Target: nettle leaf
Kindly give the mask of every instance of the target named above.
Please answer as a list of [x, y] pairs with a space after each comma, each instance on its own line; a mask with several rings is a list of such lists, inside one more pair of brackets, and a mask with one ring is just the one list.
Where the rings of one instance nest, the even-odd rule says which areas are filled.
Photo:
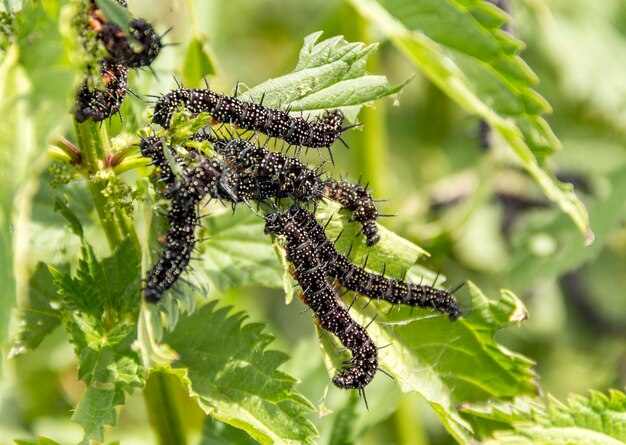
[[[471, 303], [464, 317], [451, 323], [446, 316], [419, 309], [398, 306], [392, 309], [388, 303], [372, 303], [366, 298], [360, 298], [352, 305], [353, 293], [346, 295], [346, 304], [351, 306], [350, 314], [360, 324], [368, 327], [368, 332], [379, 347], [386, 346], [379, 351], [380, 365], [393, 376], [403, 392], [415, 391], [422, 395], [432, 407], [450, 433], [462, 443], [469, 443], [473, 428], [458, 414], [456, 406], [463, 401], [486, 400], [492, 398], [512, 398], [519, 395], [537, 395], [538, 387], [532, 361], [501, 346], [493, 339], [496, 331], [526, 319], [527, 312], [520, 300], [510, 292], [504, 291], [499, 301], [489, 300], [474, 284], [469, 282]], [[423, 253], [422, 249], [379, 226], [382, 241], [369, 250], [368, 269], [380, 272], [385, 264], [387, 274], [399, 276], [413, 265]], [[331, 240], [341, 233], [345, 234], [344, 245], [340, 236], [337, 246], [339, 251], [346, 251], [352, 243], [353, 260], [358, 264], [366, 249], [361, 252], [363, 240], [356, 236], [360, 227], [333, 202], [319, 205], [315, 216], [323, 223], [333, 216], [325, 231]], [[319, 335], [330, 375], [334, 374], [349, 356], [335, 337], [327, 335]], [[429, 282], [430, 275], [423, 282]]]
[[180, 320], [175, 330], [164, 337], [164, 341], [178, 353], [178, 360], [165, 370], [178, 376], [205, 412], [216, 419], [243, 430], [260, 443], [310, 443], [317, 435], [315, 428], [305, 416], [313, 413], [314, 409], [310, 402], [294, 389], [295, 379], [276, 369], [288, 359], [283, 353], [266, 349], [273, 340], [272, 336], [264, 331], [264, 327], [256, 323], [243, 324], [245, 317], [240, 313], [228, 316], [230, 308], [216, 309], [216, 302], [210, 302], [190, 316]]
[[19, 308], [15, 317], [17, 330], [11, 344], [11, 348], [8, 354], [8, 359], [21, 354], [29, 350], [33, 350], [38, 347], [45, 337], [54, 331], [62, 322], [61, 304], [53, 280], [52, 275], [45, 264], [39, 263], [30, 281], [29, 290], [29, 300], [27, 306]]
[[91, 439], [103, 441], [105, 424], [115, 426], [117, 419], [116, 406], [124, 404], [126, 394], [131, 394], [135, 388], [140, 388], [144, 386], [143, 371], [139, 355], [130, 348], [136, 337], [136, 327], [129, 323], [120, 323], [108, 330], [104, 330], [100, 322], [91, 316], [75, 313], [72, 321], [68, 323], [67, 330], [71, 335], [79, 361], [79, 378], [85, 382], [87, 388], [72, 417], [73, 421], [81, 425], [86, 432], [82, 443], [89, 444]]
[[534, 179], [543, 190], [547, 197], [559, 205], [576, 224], [588, 243], [593, 240], [587, 212], [570, 185], [559, 182], [546, 165], [546, 156], [560, 149], [560, 143], [541, 114], [550, 111], [550, 105], [531, 87], [537, 80], [536, 76], [516, 53], [524, 44], [499, 29], [508, 19], [497, 7], [480, 0], [428, 0], [417, 2], [410, 0], [349, 0], [355, 9], [367, 19], [379, 26], [395, 45], [434, 83], [462, 108], [486, 121], [490, 126], [511, 149], [517, 161]]
[[394, 87], [389, 84], [385, 76], [367, 75], [365, 68], [366, 60], [377, 50], [377, 44], [367, 45], [359, 42], [351, 43], [339, 36], [317, 43], [323, 32], [316, 32], [306, 37], [300, 53], [299, 61], [294, 71], [290, 74], [269, 80], [241, 94], [239, 98], [245, 101], [260, 102], [263, 98], [263, 104], [270, 107], [290, 107], [295, 111], [303, 111], [307, 115], [318, 115], [328, 108], [341, 108], [349, 121], [355, 121], [362, 106], [377, 99], [400, 92], [407, 82]]
[[112, 256], [101, 261], [97, 257], [91, 245], [84, 241], [82, 247], [82, 253], [75, 279], [68, 273], [61, 272], [51, 268], [55, 283], [64, 302], [70, 310], [75, 310], [99, 319], [105, 311], [115, 314], [127, 314], [138, 308], [140, 300], [137, 295], [137, 290], [141, 279], [140, 272], [140, 257], [131, 240], [127, 238]]
[[[350, 314], [359, 324], [368, 325], [368, 332], [376, 344], [385, 347], [379, 350], [379, 365], [394, 377], [403, 392], [415, 391], [426, 399], [449, 432], [461, 443], [469, 443], [473, 428], [457, 413], [457, 406], [461, 401], [497, 398], [511, 398], [517, 395], [537, 395], [538, 387], [532, 361], [501, 346], [494, 339], [495, 331], [526, 319], [526, 312], [521, 302], [511, 293], [503, 292], [499, 301], [490, 300], [470, 281], [471, 304], [473, 312], [454, 322], [449, 321], [446, 316], [433, 314], [427, 310], [395, 307], [391, 312], [388, 304], [371, 304], [366, 306], [366, 299], [353, 305]], [[333, 354], [341, 347], [325, 343], [331, 336], [324, 336], [323, 341], [326, 350]], [[337, 364], [337, 358], [326, 362]]]
[[133, 315], [140, 301], [137, 294], [140, 276], [139, 256], [131, 241], [126, 239], [111, 257], [100, 260], [87, 242], [83, 241], [82, 254], [75, 277], [50, 267], [53, 280], [64, 306], [64, 313], [67, 318], [66, 329], [71, 336], [79, 362], [79, 378], [85, 382], [87, 388], [72, 417], [73, 421], [81, 425], [85, 429], [84, 444], [93, 439], [103, 441], [104, 425], [115, 425], [117, 417], [115, 407], [124, 403], [126, 394], [144, 384], [143, 371], [139, 354], [130, 347], [138, 335]]
[[[591, 445], [617, 445], [626, 443], [626, 396], [623, 392], [611, 390], [608, 395], [592, 391], [589, 397], [574, 395], [570, 396], [566, 404], [550, 397], [545, 400], [518, 398], [513, 403], [495, 402], [484, 404], [467, 404], [462, 408], [464, 413], [498, 423], [499, 431], [495, 431], [492, 437], [480, 443], [494, 445], [499, 444], [534, 445]], [[511, 429], [505, 431], [503, 423]]]
[[278, 288], [282, 287], [282, 276], [269, 237], [264, 235], [264, 220], [244, 206], [238, 206], [234, 214], [229, 208], [206, 209], [212, 215], [201, 220], [202, 227], [199, 238], [209, 238], [199, 246], [201, 260], [195, 263], [194, 267], [200, 271], [208, 278], [212, 286], [219, 292], [225, 292], [229, 289], [236, 286], [253, 286], [257, 285]]

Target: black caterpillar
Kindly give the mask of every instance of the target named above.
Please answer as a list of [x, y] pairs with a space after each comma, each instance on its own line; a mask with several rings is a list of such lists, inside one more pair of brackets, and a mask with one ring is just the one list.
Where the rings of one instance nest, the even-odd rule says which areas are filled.
[[[105, 48], [113, 61], [131, 68], [148, 67], [156, 58], [163, 47], [160, 36], [155, 31], [151, 24], [143, 19], [135, 18], [130, 22], [128, 27], [130, 35], [128, 37], [117, 24], [108, 21], [93, 0], [90, 5], [89, 16], [89, 24], [96, 32], [97, 39], [103, 42]], [[128, 7], [125, 0], [117, 0], [122, 7]]]
[[345, 288], [370, 298], [387, 301], [393, 304], [401, 304], [432, 309], [438, 312], [447, 313], [452, 321], [462, 315], [461, 309], [452, 295], [447, 291], [420, 284], [409, 283], [396, 279], [388, 278], [381, 274], [377, 274], [366, 271], [364, 268], [355, 266], [348, 258], [338, 253], [333, 244], [326, 235], [324, 229], [310, 212], [297, 206], [292, 206], [289, 212], [290, 217], [299, 227], [307, 233], [327, 271], [328, 275], [336, 279]]
[[339, 338], [343, 345], [352, 353], [352, 357], [345, 368], [332, 378], [333, 383], [340, 388], [362, 390], [373, 378], [378, 368], [377, 348], [364, 328], [357, 324], [339, 302], [336, 289], [327, 282], [324, 265], [308, 235], [296, 222], [284, 213], [278, 212], [266, 216], [265, 233], [286, 236], [286, 249], [289, 260], [293, 263], [295, 269], [294, 276], [303, 290], [302, 295], [303, 301], [313, 310], [321, 327]]
[[106, 49], [113, 60], [130, 68], [136, 68], [149, 66], [155, 60], [163, 46], [160, 36], [156, 33], [151, 24], [143, 19], [134, 19], [129, 25], [129, 30], [130, 36], [126, 36], [117, 25], [109, 23], [103, 25], [97, 35], [99, 40], [103, 42]]
[[104, 59], [100, 72], [104, 88], [98, 88], [90, 89], [88, 80], [86, 79], [78, 90], [74, 114], [77, 121], [81, 123], [90, 118], [94, 121], [101, 121], [106, 119], [119, 112], [128, 87], [127, 78], [127, 70], [126, 66], [116, 63], [110, 59]]
[[[100, 62], [101, 66], [100, 75], [104, 88], [90, 88], [88, 78], [83, 82], [78, 91], [74, 111], [75, 119], [81, 123], [89, 119], [96, 121], [102, 121], [119, 112], [128, 89], [127, 76], [129, 67], [134, 68], [149, 66], [158, 55], [163, 46], [160, 38], [149, 23], [142, 19], [135, 19], [129, 24], [130, 38], [114, 23], [107, 21], [102, 12], [92, 0], [89, 5], [88, 26], [96, 32], [96, 38], [101, 41], [110, 55]], [[126, 8], [126, 0], [118, 0], [119, 4]]]
[[325, 117], [310, 122], [301, 117], [292, 117], [287, 112], [268, 108], [260, 104], [244, 102], [232, 97], [216, 93], [208, 89], [195, 89], [179, 88], [161, 97], [155, 104], [152, 121], [164, 128], [169, 128], [172, 115], [182, 104], [190, 112], [195, 115], [203, 112], [208, 113], [216, 122], [233, 124], [243, 129], [261, 132], [267, 136], [279, 138], [291, 145], [309, 147], [328, 147], [339, 138], [344, 129], [342, 125], [344, 118], [340, 110], [327, 110]]
[[148, 274], [144, 291], [145, 299], [150, 302], [158, 302], [165, 291], [173, 286], [188, 266], [196, 242], [195, 231], [198, 224], [198, 205], [206, 195], [210, 195], [214, 197], [225, 196], [229, 194], [229, 190], [224, 190], [222, 183], [224, 177], [229, 173], [218, 159], [200, 158], [196, 167], [189, 169], [185, 175], [178, 181], [170, 183], [168, 188], [172, 194], [171, 206], [167, 216], [170, 227], [165, 237], [165, 243], [161, 255]]
[[363, 226], [361, 232], [366, 237], [366, 245], [370, 247], [376, 244], [380, 239], [376, 222], [378, 216], [378, 212], [371, 196], [365, 187], [359, 184], [354, 184], [343, 181], [342, 182], [326, 181], [325, 186], [324, 195], [328, 198], [339, 203], [345, 208], [353, 212], [353, 220], [360, 222]]
[[171, 199], [171, 206], [167, 216], [170, 227], [164, 238], [165, 242], [162, 253], [148, 275], [144, 295], [147, 301], [156, 302], [160, 300], [164, 292], [173, 286], [188, 266], [196, 242], [195, 229], [198, 224], [198, 205], [206, 196], [235, 204], [248, 199], [255, 199], [260, 194], [269, 194], [268, 190], [259, 190], [259, 183], [251, 176], [234, 171], [217, 158], [209, 158], [199, 152], [194, 152], [196, 165], [193, 169], [178, 155], [175, 149], [171, 149], [173, 161], [181, 167], [181, 179], [178, 180], [163, 152], [163, 139], [154, 136], [142, 139], [140, 149], [143, 155], [151, 159], [150, 163], [159, 169], [159, 180], [167, 186], [159, 192]]
[[265, 193], [247, 197], [254, 200], [290, 197], [298, 203], [316, 202], [325, 197], [339, 203], [345, 208], [353, 212], [353, 220], [360, 222], [362, 226], [361, 232], [366, 238], [366, 244], [371, 247], [380, 240], [376, 223], [378, 213], [372, 197], [363, 186], [344, 182], [336, 182], [332, 179], [322, 180], [316, 169], [310, 169], [301, 162], [282, 153], [274, 152], [244, 139], [218, 139], [202, 133], [195, 136], [195, 140], [209, 140], [218, 154], [222, 156], [228, 165], [236, 172], [245, 172], [254, 179]]
[[[154, 165], [157, 169], [158, 181], [166, 186], [158, 191], [167, 198], [171, 198], [173, 194], [179, 186], [176, 175], [173, 170], [164, 152], [164, 138], [156, 136], [151, 136], [142, 139], [140, 143], [140, 153], [145, 157], [152, 160], [148, 165]], [[169, 149], [172, 159], [181, 170], [181, 176], [188, 176], [190, 171], [189, 167], [185, 161], [173, 147], [169, 147]]]
[[[212, 140], [215, 150], [224, 160], [210, 159], [197, 150], [192, 153], [200, 161], [197, 167], [191, 170], [174, 148], [170, 150], [173, 161], [183, 170], [179, 182], [164, 152], [164, 138], [153, 136], [141, 139], [140, 150], [143, 156], [151, 159], [150, 164], [157, 167], [159, 180], [165, 187], [159, 189], [160, 193], [173, 201], [168, 216], [170, 228], [165, 238], [163, 253], [149, 274], [145, 294], [146, 300], [154, 302], [160, 299], [164, 291], [172, 287], [188, 265], [195, 242], [194, 234], [197, 223], [197, 205], [206, 195], [235, 204], [248, 200], [259, 201], [270, 198], [290, 197], [299, 202], [316, 201], [321, 199], [329, 181], [322, 181], [315, 171], [308, 169], [304, 164], [281, 153], [275, 153], [242, 139]], [[344, 188], [351, 185], [346, 183], [340, 183]]]
[[267, 193], [250, 198], [260, 200], [268, 198], [282, 198], [289, 197], [299, 202], [310, 202], [322, 199], [324, 188], [321, 180], [316, 170], [310, 169], [303, 163], [282, 153], [273, 152], [264, 147], [259, 146], [247, 140], [238, 138], [228, 139], [219, 139], [206, 137], [212, 144], [215, 150], [224, 160], [233, 171], [247, 175], [264, 185]]
[[[151, 162], [147, 165], [154, 165], [158, 170], [159, 181], [163, 182], [167, 186], [171, 186], [176, 180], [176, 176], [169, 163], [165, 155], [163, 144], [164, 142], [162, 138], [155, 136], [142, 138], [140, 145], [140, 151], [143, 157], [150, 158]], [[163, 193], [167, 198], [171, 194], [168, 192]]]

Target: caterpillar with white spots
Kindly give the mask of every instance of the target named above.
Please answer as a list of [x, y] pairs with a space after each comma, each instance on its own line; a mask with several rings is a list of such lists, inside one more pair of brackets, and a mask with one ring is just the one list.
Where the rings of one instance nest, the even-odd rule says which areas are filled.
[[378, 355], [377, 348], [365, 329], [354, 321], [339, 301], [336, 289], [328, 283], [324, 265], [308, 235], [296, 222], [285, 213], [277, 212], [266, 216], [265, 232], [269, 234], [282, 235], [286, 238], [286, 250], [288, 258], [294, 265], [294, 276], [302, 288], [302, 299], [313, 311], [321, 328], [337, 336], [343, 345], [351, 352], [352, 356], [346, 367], [333, 377], [332, 382], [340, 388], [361, 390], [372, 381], [378, 369]]
[[263, 133], [268, 136], [281, 139], [291, 145], [302, 147], [330, 147], [341, 135], [344, 130], [342, 126], [344, 119], [342, 112], [337, 109], [327, 111], [324, 117], [309, 121], [301, 117], [293, 117], [287, 112], [266, 107], [261, 104], [241, 101], [234, 97], [220, 94], [207, 89], [197, 89], [179, 88], [164, 95], [155, 103], [152, 122], [160, 125], [164, 128], [169, 128], [172, 115], [182, 104], [193, 116], [203, 112], [209, 114], [216, 122], [233, 124], [242, 129]]
[[463, 314], [459, 305], [450, 292], [425, 285], [412, 283], [386, 277], [382, 274], [373, 273], [355, 265], [345, 256], [340, 254], [326, 235], [323, 227], [318, 223], [313, 214], [304, 209], [294, 205], [288, 212], [293, 221], [307, 233], [323, 264], [329, 276], [334, 278], [345, 288], [372, 299], [382, 300], [392, 303], [425, 308], [448, 314], [450, 320], [455, 320]]

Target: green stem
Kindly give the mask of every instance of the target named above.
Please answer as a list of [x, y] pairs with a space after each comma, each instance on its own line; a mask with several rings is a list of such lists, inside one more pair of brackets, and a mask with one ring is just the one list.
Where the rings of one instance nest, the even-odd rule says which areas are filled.
[[180, 407], [177, 401], [175, 386], [176, 381], [175, 377], [169, 375], [161, 372], [152, 372], [147, 380], [144, 392], [144, 398], [146, 405], [150, 422], [154, 430], [158, 434], [159, 445], [186, 445], [187, 441], [184, 430]]
[[118, 212], [111, 214], [107, 212], [106, 199], [102, 193], [107, 185], [107, 180], [98, 178], [96, 174], [107, 168], [105, 161], [110, 151], [109, 139], [105, 126], [90, 120], [84, 123], [75, 122], [75, 127], [78, 145], [83, 163], [83, 171], [88, 180], [90, 192], [101, 223], [111, 249], [115, 250], [128, 235], [138, 244], [138, 240], [134, 228], [126, 216]]

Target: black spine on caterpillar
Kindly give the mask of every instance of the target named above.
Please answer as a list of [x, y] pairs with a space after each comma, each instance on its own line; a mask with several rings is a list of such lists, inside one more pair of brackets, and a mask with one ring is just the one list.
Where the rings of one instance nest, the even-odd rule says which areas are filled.
[[277, 212], [267, 216], [266, 221], [265, 232], [286, 236], [286, 249], [289, 260], [293, 263], [295, 270], [294, 274], [303, 291], [302, 296], [305, 303], [313, 310], [321, 327], [338, 337], [342, 344], [352, 353], [352, 357], [345, 368], [333, 377], [333, 383], [340, 388], [349, 389], [361, 389], [371, 382], [378, 368], [377, 349], [365, 329], [352, 320], [345, 308], [341, 306], [337, 298], [336, 289], [327, 282], [325, 270], [315, 249], [306, 233], [291, 219], [284, 213]]
[[188, 266], [196, 242], [195, 229], [198, 224], [198, 205], [203, 198], [208, 195], [218, 197], [228, 193], [222, 190], [220, 183], [224, 177], [224, 166], [216, 159], [202, 158], [196, 167], [190, 170], [174, 185], [175, 191], [172, 195], [171, 206], [167, 216], [170, 227], [165, 237], [164, 247], [157, 261], [148, 274], [144, 291], [144, 296], [146, 300], [153, 303], [159, 301], [165, 291], [173, 286]]
[[98, 88], [90, 89], [86, 79], [78, 91], [74, 113], [77, 121], [81, 123], [90, 118], [94, 121], [102, 121], [118, 113], [120, 109], [128, 88], [127, 77], [127, 70], [126, 66], [116, 63], [110, 59], [105, 59], [102, 63], [101, 72], [101, 76], [104, 87], [103, 89]]
[[313, 214], [302, 208], [293, 205], [289, 212], [291, 217], [309, 236], [327, 270], [329, 275], [337, 279], [343, 287], [373, 299], [383, 300], [395, 304], [401, 304], [426, 308], [448, 314], [451, 320], [455, 320], [463, 314], [456, 300], [448, 291], [421, 284], [408, 283], [401, 280], [389, 278], [381, 274], [373, 273], [355, 265], [346, 257], [338, 252], [333, 244], [327, 237], [323, 227], [318, 223]]
[[365, 237], [367, 246], [374, 246], [380, 239], [376, 222], [378, 213], [372, 197], [368, 192], [366, 188], [359, 184], [354, 184], [343, 181], [337, 182], [329, 180], [325, 182], [325, 186], [324, 195], [328, 198], [339, 203], [344, 207], [354, 212], [352, 219], [362, 223], [362, 228], [361, 232]]
[[291, 145], [309, 147], [328, 147], [339, 138], [343, 130], [342, 125], [344, 118], [340, 110], [329, 110], [323, 118], [319, 118], [313, 121], [308, 121], [301, 117], [293, 117], [281, 110], [271, 109], [260, 104], [248, 102], [243, 102], [235, 98], [213, 92], [207, 89], [193, 89], [179, 88], [161, 97], [154, 106], [153, 121], [165, 128], [169, 128], [171, 116], [182, 103], [191, 114], [207, 113], [217, 122], [233, 124], [245, 130], [257, 131], [271, 137], [279, 138]]

